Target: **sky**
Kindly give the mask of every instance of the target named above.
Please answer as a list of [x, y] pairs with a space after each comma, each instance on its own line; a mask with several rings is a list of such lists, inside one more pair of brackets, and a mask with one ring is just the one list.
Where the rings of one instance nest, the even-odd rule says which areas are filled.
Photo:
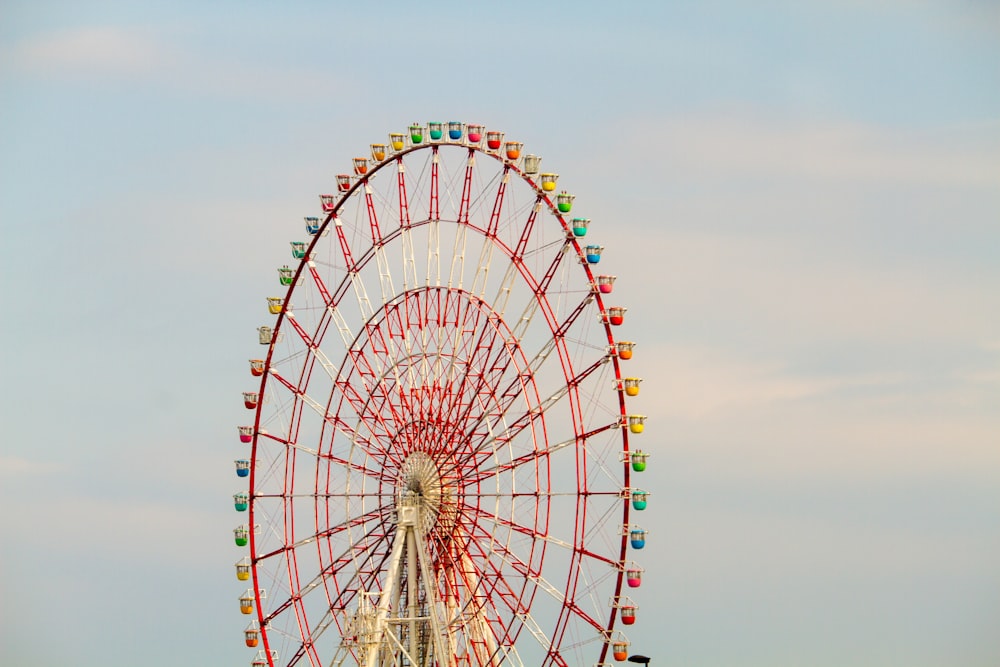
[[605, 262], [629, 308], [628, 336], [636, 341], [649, 460], [648, 567], [631, 646], [661, 666], [799, 667], [994, 667], [1000, 663], [1000, 234], [1000, 7], [985, 0], [502, 3], [6, 2], [0, 4], [0, 262], [3, 291], [0, 390], [0, 643], [5, 663], [22, 667], [247, 664], [233, 563], [235, 425], [246, 419], [240, 399], [263, 305], [302, 213], [367, 146], [416, 121], [461, 119], [507, 130], [555, 170], [603, 231]]

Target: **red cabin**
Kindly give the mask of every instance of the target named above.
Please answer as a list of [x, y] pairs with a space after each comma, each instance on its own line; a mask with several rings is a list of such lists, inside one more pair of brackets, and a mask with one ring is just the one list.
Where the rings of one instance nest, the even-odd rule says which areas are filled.
[[490, 150], [499, 150], [503, 142], [504, 133], [499, 131], [489, 131], [487, 134], [487, 145]]
[[624, 319], [624, 315], [628, 308], [620, 307], [612, 307], [608, 309], [608, 320], [611, 325], [619, 326], [619, 325], [623, 324]]
[[637, 606], [633, 604], [621, 606], [621, 620], [624, 625], [631, 625], [635, 623], [636, 617]]

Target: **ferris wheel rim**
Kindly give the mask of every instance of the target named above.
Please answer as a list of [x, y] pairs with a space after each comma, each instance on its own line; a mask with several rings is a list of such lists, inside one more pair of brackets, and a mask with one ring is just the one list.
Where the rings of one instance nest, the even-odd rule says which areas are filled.
[[[571, 230], [565, 219], [555, 206], [550, 198], [534, 185], [533, 181], [515, 166], [504, 160], [499, 155], [476, 146], [429, 143], [410, 147], [393, 155], [377, 165], [362, 178], [357, 179], [348, 191], [342, 192], [307, 248], [304, 256], [299, 263], [294, 275], [294, 279], [285, 292], [285, 303], [289, 304], [300, 280], [304, 278], [303, 273], [323, 235], [328, 232], [331, 225], [335, 225], [339, 214], [346, 203], [368, 184], [383, 169], [388, 169], [391, 164], [402, 164], [404, 157], [422, 150], [431, 149], [435, 155], [442, 146], [467, 150], [470, 158], [479, 154], [492, 158], [503, 165], [505, 175], [509, 170], [521, 177], [521, 180], [536, 191], [537, 195], [536, 203], [543, 203], [547, 208], [559, 221], [562, 231], [567, 235]], [[261, 376], [259, 394], [261, 401], [255, 412], [252, 460], [256, 461], [257, 455], [258, 434], [261, 429], [261, 418], [264, 399], [267, 395], [268, 381], [272, 374], [270, 370]], [[376, 258], [375, 251], [377, 246], [393, 242], [398, 235], [403, 233], [404, 229], [401, 225], [373, 243], [366, 253], [353, 265], [360, 270]], [[415, 228], [435, 222], [447, 222], [458, 225], [463, 225], [489, 239], [489, 232], [466, 221], [446, 221], [439, 218], [435, 221], [429, 218], [410, 222], [406, 229]], [[260, 556], [256, 551], [254, 533], [250, 534], [251, 558], [254, 562], [254, 590], [258, 591], [256, 561]], [[294, 314], [282, 308], [274, 324], [274, 333], [278, 334], [286, 320], [286, 313], [290, 319]], [[269, 345], [264, 368], [270, 369], [278, 341], [276, 337]], [[527, 281], [536, 277], [523, 264], [514, 262], [522, 280]], [[507, 260], [513, 260], [516, 252], [495, 238], [491, 240], [504, 252]], [[541, 287], [536, 279], [533, 285], [540, 305], [547, 295], [547, 288]], [[603, 321], [603, 329], [609, 345], [613, 343], [614, 339], [609, 322]], [[608, 358], [613, 364], [615, 378], [622, 379], [617, 356]], [[594, 276], [589, 265], [583, 262], [582, 267], [589, 283], [594, 283]], [[258, 598], [257, 609], [262, 630], [266, 625], [267, 620], [264, 616], [262, 607]], [[578, 256], [581, 251], [581, 246], [577, 239], [570, 237], [568, 242]], [[559, 331], [553, 327], [554, 322], [549, 317], [542, 317], [553, 336]], [[626, 552], [626, 539], [623, 534], [621, 541], [619, 560], [623, 560]], [[593, 295], [601, 312], [605, 311], [601, 295], [595, 290]], [[628, 452], [628, 432], [623, 427], [622, 431], [623, 451]], [[613, 630], [616, 610], [612, 608], [607, 626], [609, 632]], [[407, 292], [397, 293], [396, 298], [405, 298], [408, 293], [421, 291], [428, 288], [412, 288]], [[629, 506], [625, 501], [623, 523], [628, 526]], [[250, 474], [251, 491], [254, 489], [254, 478], [256, 466], [252, 466]], [[560, 615], [573, 612], [568, 603], [563, 604]], [[572, 563], [578, 563], [582, 552], [574, 550]], [[625, 415], [624, 399], [619, 395], [621, 417]], [[567, 383], [571, 383], [575, 376], [571, 377], [564, 366], [563, 371]], [[616, 595], [621, 591], [621, 572], [614, 590]], [[580, 432], [578, 425], [574, 424], [577, 438], [585, 438], [586, 434]], [[574, 396], [571, 388], [569, 401], [579, 403], [579, 398]], [[250, 513], [250, 521], [253, 526], [254, 507], [251, 501]], [[355, 342], [361, 337], [362, 326], [357, 328]], [[553, 632], [553, 641], [557, 643], [562, 637]], [[560, 336], [556, 343], [557, 350], [564, 343]], [[538, 593], [539, 587], [534, 587], [531, 593], [532, 598]], [[315, 366], [315, 359], [309, 363], [310, 373]], [[542, 541], [542, 553], [547, 547], [547, 543]], [[564, 622], [560, 627], [563, 633], [567, 630]], [[626, 466], [625, 483], [628, 484], [628, 471]], [[346, 356], [342, 361], [342, 365], [347, 363]], [[519, 626], [517, 633], [521, 632], [524, 628]], [[306, 367], [304, 363], [303, 374]], [[251, 500], [256, 496], [251, 495]]]

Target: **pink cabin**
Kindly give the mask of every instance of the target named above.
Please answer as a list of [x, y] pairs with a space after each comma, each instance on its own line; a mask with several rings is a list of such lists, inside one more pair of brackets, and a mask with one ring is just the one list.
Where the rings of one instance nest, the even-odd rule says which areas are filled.
[[636, 565], [630, 564], [626, 569], [625, 573], [627, 585], [632, 588], [637, 588], [641, 586], [643, 569]]
[[598, 291], [603, 294], [608, 294], [612, 292], [614, 283], [616, 279], [616, 276], [608, 275], [599, 275], [597, 278]]
[[334, 195], [330, 194], [323, 194], [319, 195], [321, 202], [321, 208], [324, 213], [331, 213], [334, 209]]
[[240, 442], [246, 444], [252, 442], [253, 436], [253, 426], [239, 426], [238, 429]]
[[484, 129], [484, 126], [475, 124], [469, 124], [467, 127], [467, 139], [470, 144], [477, 144], [481, 141]]

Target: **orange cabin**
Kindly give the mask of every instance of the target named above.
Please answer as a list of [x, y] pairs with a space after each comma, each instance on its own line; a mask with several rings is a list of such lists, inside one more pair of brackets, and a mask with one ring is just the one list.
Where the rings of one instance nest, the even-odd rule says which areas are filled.
[[368, 169], [368, 162], [366, 158], [362, 157], [354, 157], [353, 160], [353, 167], [355, 175], [363, 175], [367, 173]]
[[620, 662], [626, 660], [629, 643], [626, 641], [615, 641], [612, 645], [612, 654], [614, 659]]
[[380, 144], [373, 143], [371, 146], [371, 153], [373, 161], [380, 162], [384, 160], [386, 156], [387, 152], [387, 148], [385, 144]]
[[265, 362], [261, 359], [249, 359], [250, 367], [251, 376], [258, 377], [264, 374], [264, 366]]
[[633, 357], [633, 349], [636, 343], [629, 341], [620, 341], [616, 344], [618, 356], [625, 361]]
[[520, 156], [523, 146], [522, 142], [507, 141], [504, 146], [505, 150], [505, 154], [508, 160], [517, 160]]
[[253, 613], [253, 608], [254, 598], [252, 592], [249, 590], [240, 597], [240, 610], [242, 614], [248, 615]]

